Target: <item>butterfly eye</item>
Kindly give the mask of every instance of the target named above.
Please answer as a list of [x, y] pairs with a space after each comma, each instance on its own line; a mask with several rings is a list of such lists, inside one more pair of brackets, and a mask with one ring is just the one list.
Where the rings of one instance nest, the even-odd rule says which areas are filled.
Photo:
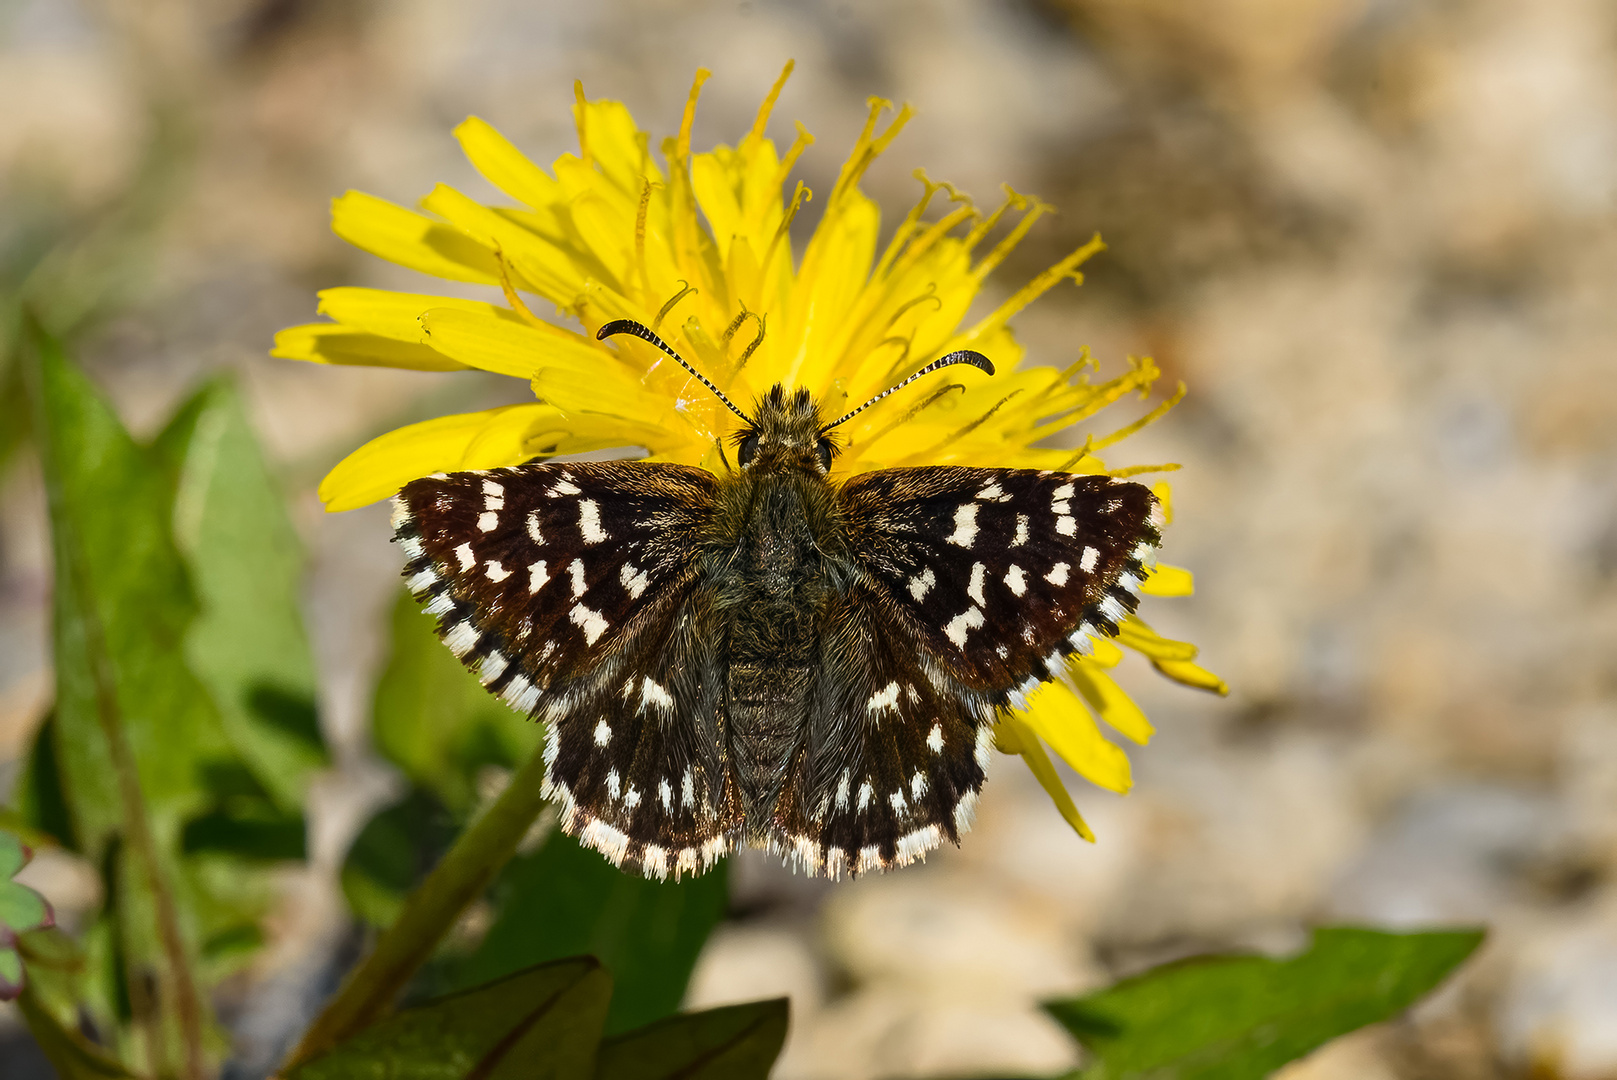
[[759, 442], [759, 436], [755, 433], [746, 436], [742, 441], [738, 450], [738, 462], [743, 467], [748, 466], [755, 457]]
[[829, 472], [833, 457], [833, 448], [830, 440], [821, 438], [818, 444], [818, 454], [821, 467], [823, 472]]

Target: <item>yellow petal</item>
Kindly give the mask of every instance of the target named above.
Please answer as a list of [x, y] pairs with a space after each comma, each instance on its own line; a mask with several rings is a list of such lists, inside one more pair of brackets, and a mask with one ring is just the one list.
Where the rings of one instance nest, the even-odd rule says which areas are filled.
[[1042, 685], [1029, 695], [1026, 712], [1017, 717], [1041, 737], [1078, 773], [1097, 785], [1121, 794], [1127, 792], [1131, 785], [1130, 765], [1126, 753], [1105, 739], [1089, 712], [1068, 687], [1058, 682], [1050, 682]]
[[1166, 598], [1194, 595], [1194, 580], [1191, 572], [1179, 567], [1159, 562], [1140, 586], [1140, 591], [1147, 595]]
[[1169, 660], [1179, 662], [1187, 662], [1195, 659], [1199, 650], [1192, 644], [1164, 638], [1136, 616], [1129, 616], [1119, 628], [1118, 640], [1122, 644], [1155, 660]]
[[530, 380], [543, 366], [576, 365], [589, 371], [615, 364], [609, 353], [593, 345], [581, 335], [538, 328], [517, 319], [456, 307], [441, 307], [427, 310], [419, 318], [429, 341], [439, 350], [468, 366]]
[[351, 366], [381, 366], [423, 371], [465, 371], [465, 366], [426, 345], [408, 342], [333, 323], [316, 323], [291, 327], [277, 332], [271, 356], [317, 363]]
[[541, 168], [520, 152], [491, 125], [472, 115], [454, 129], [454, 134], [467, 157], [484, 177], [505, 193], [535, 208], [546, 207], [565, 200], [565, 194], [558, 183]]
[[427, 294], [404, 293], [387, 290], [353, 287], [339, 287], [320, 291], [319, 312], [346, 326], [402, 341], [425, 343], [425, 335], [419, 317], [432, 308], [451, 308], [480, 313], [488, 317], [520, 321], [518, 316], [509, 309], [485, 302]]
[[338, 236], [366, 251], [407, 268], [443, 278], [491, 285], [499, 283], [499, 266], [492, 252], [456, 229], [377, 197], [351, 190], [332, 202], [332, 227]]
[[[556, 418], [553, 407], [537, 403], [507, 406], [475, 413], [445, 416], [401, 428], [373, 439], [347, 456], [323, 479], [318, 492], [328, 511], [350, 510], [389, 497], [411, 480], [434, 473], [513, 464], [525, 459], [524, 436], [532, 425]], [[479, 453], [468, 454], [475, 443]]]
[[1154, 728], [1139, 707], [1110, 676], [1088, 661], [1080, 660], [1068, 666], [1075, 684], [1090, 707], [1111, 727], [1138, 745], [1146, 745], [1154, 732]]
[[1085, 660], [1106, 668], [1116, 667], [1123, 657], [1123, 653], [1112, 640], [1105, 638], [1094, 638], [1091, 642], [1092, 648]]
[[1165, 480], [1153, 485], [1151, 489], [1162, 508], [1165, 523], [1171, 525], [1173, 521], [1173, 509], [1171, 484]]
[[422, 208], [440, 216], [464, 234], [464, 238], [492, 257], [496, 251], [507, 263], [515, 286], [539, 293], [562, 308], [570, 307], [585, 280], [566, 251], [532, 231], [521, 227], [508, 217], [471, 199], [448, 185], [438, 184], [422, 202]]
[[1019, 754], [1063, 817], [1079, 837], [1091, 843], [1095, 842], [1095, 836], [1082, 817], [1035, 733], [1013, 714], [1002, 713], [996, 731], [997, 740], [1007, 746], [1013, 745], [1017, 747], [1013, 752]]
[[1172, 680], [1191, 687], [1206, 690], [1225, 697], [1229, 692], [1229, 686], [1222, 678], [1192, 662], [1153, 659], [1152, 664], [1157, 671]]

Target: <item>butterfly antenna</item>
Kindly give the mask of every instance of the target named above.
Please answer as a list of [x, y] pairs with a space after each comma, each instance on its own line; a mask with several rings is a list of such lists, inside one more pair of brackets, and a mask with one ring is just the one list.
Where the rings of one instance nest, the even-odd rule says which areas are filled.
[[991, 361], [981, 353], [969, 350], [961, 350], [946, 355], [932, 362], [894, 386], [882, 392], [835, 421], [820, 428], [818, 433], [823, 434], [847, 421], [881, 400], [925, 375], [945, 367], [960, 364], [968, 364], [992, 376], [996, 371]]
[[653, 331], [638, 321], [626, 319], [612, 321], [602, 326], [597, 333], [597, 341], [619, 334], [627, 333], [637, 337], [655, 346], [671, 357], [699, 381], [733, 412], [750, 426], [756, 426], [754, 421], [744, 413], [713, 383], [693, 367]]

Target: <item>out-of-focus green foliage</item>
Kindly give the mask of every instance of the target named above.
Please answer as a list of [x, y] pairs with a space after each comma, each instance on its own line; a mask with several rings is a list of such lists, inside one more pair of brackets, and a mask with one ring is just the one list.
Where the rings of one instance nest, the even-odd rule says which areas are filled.
[[298, 558], [282, 500], [268, 479], [232, 389], [215, 383], [187, 404], [153, 447], [137, 445], [96, 390], [43, 331], [25, 325], [19, 363], [46, 485], [55, 565], [53, 643], [57, 684], [55, 711], [35, 742], [10, 818], [39, 838], [77, 853], [102, 870], [106, 901], [86, 935], [83, 961], [43, 982], [33, 1006], [71, 1032], [81, 1006], [127, 1064], [162, 1071], [220, 1058], [226, 1045], [210, 1019], [206, 988], [245, 962], [262, 940], [258, 924], [269, 900], [267, 863], [303, 857], [303, 786], [326, 757], [312, 714], [313, 670], [295, 603]]
[[1396, 934], [1356, 928], [1318, 929], [1309, 950], [1287, 960], [1248, 955], [1199, 957], [1163, 966], [1086, 997], [1046, 1003], [1046, 1010], [1080, 1041], [1095, 1060], [1077, 1075], [1084, 1080], [1120, 1080], [1126, 1076], [1178, 1080], [1256, 1080], [1342, 1034], [1393, 1017], [1442, 982], [1484, 939], [1480, 930]]
[[18, 949], [18, 939], [22, 934], [52, 925], [54, 921], [50, 905], [34, 890], [12, 880], [13, 876], [31, 860], [32, 853], [16, 836], [0, 830], [0, 1000], [13, 1000], [22, 992], [25, 982], [22, 956]]
[[627, 874], [557, 830], [536, 853], [512, 860], [492, 893], [498, 916], [477, 950], [466, 959], [446, 965], [456, 988], [481, 983], [533, 963], [586, 953], [600, 958], [613, 973], [615, 990], [607, 1024], [608, 1033], [618, 1033], [669, 1015], [678, 1008], [703, 943], [725, 914], [728, 896], [725, 864], [700, 877], [661, 882]]
[[601, 1080], [763, 1080], [784, 1045], [788, 1024], [789, 1005], [785, 998], [744, 1004], [671, 1017], [605, 1041], [598, 1052], [596, 1075]]
[[578, 957], [528, 968], [495, 981], [403, 1011], [375, 1025], [327, 1053], [286, 1072], [287, 1080], [471, 1080], [763, 1080], [780, 1052], [787, 1030], [787, 1001], [781, 999], [670, 1017], [644, 1028], [601, 1042], [614, 983], [606, 968], [590, 957]]
[[325, 1054], [289, 1071], [286, 1080], [443, 1080], [475, 1077], [497, 1080], [583, 1080], [591, 1075], [612, 988], [611, 978], [596, 960], [579, 958], [524, 971], [498, 982], [401, 1012], [377, 1024]]

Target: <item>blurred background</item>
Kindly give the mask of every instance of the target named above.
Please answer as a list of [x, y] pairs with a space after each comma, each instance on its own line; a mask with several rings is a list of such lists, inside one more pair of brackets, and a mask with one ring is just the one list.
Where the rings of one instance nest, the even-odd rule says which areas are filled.
[[[736, 141], [786, 58], [798, 61], [770, 130], [780, 143], [800, 119], [819, 139], [800, 165], [810, 187], [827, 191], [875, 93], [921, 110], [866, 184], [894, 222], [915, 198], [915, 165], [994, 206], [1002, 181], [1058, 206], [990, 285], [1001, 297], [1098, 229], [1110, 249], [1018, 320], [1032, 363], [1068, 364], [1086, 343], [1108, 374], [1149, 353], [1190, 398], [1110, 464], [1180, 460], [1166, 559], [1196, 571], [1194, 599], [1148, 602], [1143, 615], [1167, 635], [1193, 640], [1234, 690], [1225, 701], [1195, 694], [1127, 662], [1118, 676], [1160, 728], [1125, 799], [1070, 781], [1100, 843], [1074, 838], [1019, 762], [1000, 760], [966, 844], [901, 873], [834, 887], [790, 877], [760, 857], [737, 861], [730, 917], [706, 947], [690, 994], [695, 1005], [791, 993], [794, 1028], [779, 1076], [843, 1078], [1052, 1071], [1076, 1062], [1074, 1046], [1035, 1003], [1199, 950], [1296, 948], [1309, 924], [1489, 924], [1492, 939], [1455, 982], [1405, 1020], [1345, 1039], [1288, 1068], [1287, 1078], [1617, 1077], [1617, 235], [1617, 9], [1607, 0], [899, 0], [889, 3], [740, 0], [334, 0], [0, 0], [0, 291], [27, 296], [73, 348], [137, 434], [150, 434], [205, 374], [236, 372], [308, 548], [306, 609], [322, 670], [322, 716], [339, 765], [317, 788], [310, 869], [288, 876], [268, 949], [242, 993], [237, 1034], [273, 1047], [302, 1021], [354, 946], [334, 874], [357, 827], [399, 784], [369, 748], [366, 724], [398, 568], [383, 507], [325, 516], [313, 492], [323, 472], [361, 441], [403, 422], [527, 397], [526, 387], [492, 376], [310, 367], [266, 356], [274, 331], [313, 318], [316, 289], [344, 283], [451, 292], [347, 247], [328, 231], [327, 199], [353, 187], [410, 205], [440, 180], [491, 197], [449, 134], [468, 113], [485, 117], [542, 164], [575, 147], [571, 85], [626, 102], [654, 138], [674, 131], [695, 67], [710, 66], [693, 145]], [[26, 450], [0, 472], [0, 796], [49, 703], [49, 560], [40, 474]], [[48, 852], [24, 874], [68, 917], [95, 902], [96, 874]], [[0, 1076], [23, 1075], [24, 1035], [0, 1010]], [[13, 447], [21, 406], [13, 385], [0, 411], [0, 447]]]

